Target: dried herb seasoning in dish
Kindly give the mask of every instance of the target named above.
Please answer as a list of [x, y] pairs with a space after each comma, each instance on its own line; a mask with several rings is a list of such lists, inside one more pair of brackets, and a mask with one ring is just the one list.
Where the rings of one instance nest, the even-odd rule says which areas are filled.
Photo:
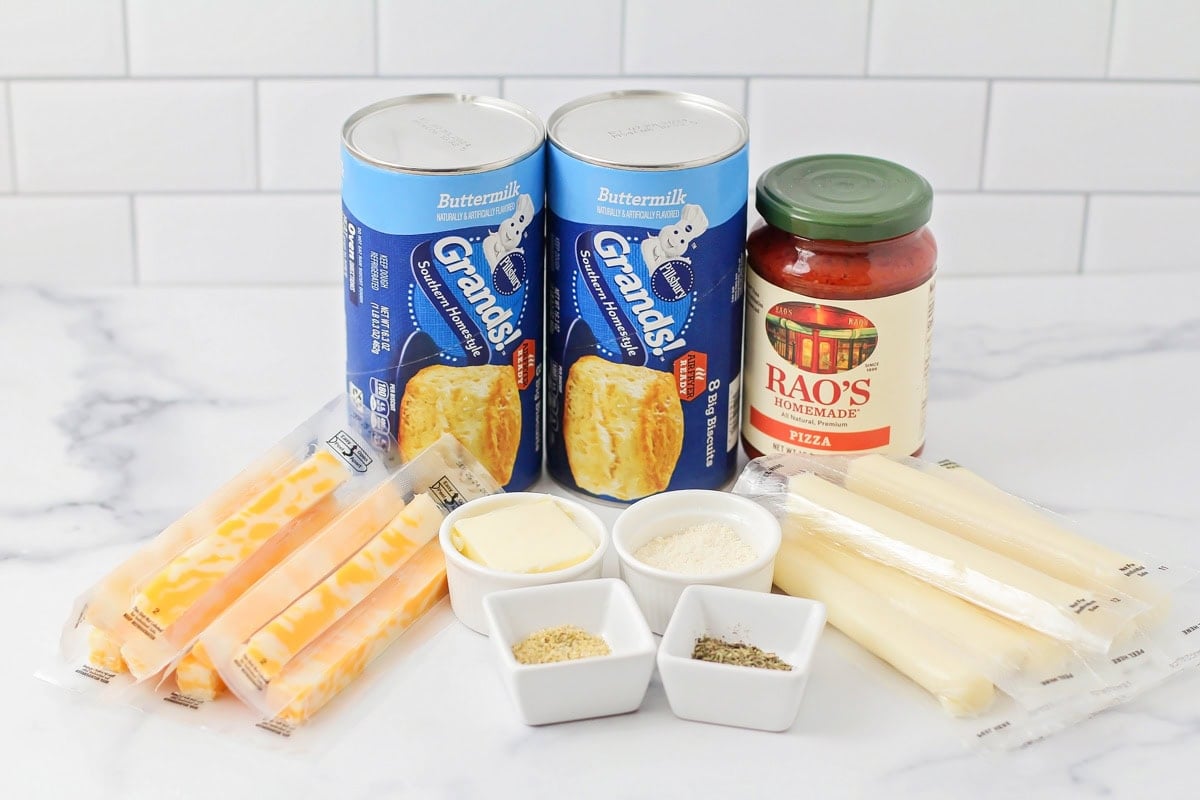
[[775, 670], [792, 671], [792, 665], [784, 661], [774, 653], [765, 651], [755, 646], [741, 642], [731, 643], [715, 637], [703, 636], [696, 640], [692, 654], [693, 659], [708, 662]]
[[565, 625], [536, 631], [512, 647], [513, 654], [518, 662], [525, 665], [559, 662], [585, 658], [611, 655], [611, 650], [607, 642], [601, 637], [573, 625]]

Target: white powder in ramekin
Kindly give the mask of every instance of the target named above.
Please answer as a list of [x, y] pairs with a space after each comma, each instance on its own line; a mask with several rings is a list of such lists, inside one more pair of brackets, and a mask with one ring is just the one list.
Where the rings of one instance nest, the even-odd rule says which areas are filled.
[[633, 555], [639, 561], [653, 567], [672, 572], [691, 575], [708, 574], [728, 571], [753, 561], [757, 554], [732, 528], [720, 522], [709, 521], [695, 524], [679, 532], [654, 538], [636, 550]]

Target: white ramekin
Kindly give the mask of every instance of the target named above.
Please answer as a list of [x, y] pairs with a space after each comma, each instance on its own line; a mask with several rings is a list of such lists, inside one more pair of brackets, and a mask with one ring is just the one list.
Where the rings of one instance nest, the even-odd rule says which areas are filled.
[[[571, 581], [599, 578], [610, 538], [607, 528], [598, 516], [579, 502], [538, 492], [515, 492], [481, 497], [467, 503], [450, 513], [440, 525], [439, 540], [445, 557], [450, 598], [453, 611], [462, 623], [478, 633], [487, 634], [488, 628], [482, 604], [484, 596], [496, 591]], [[554, 501], [596, 545], [596, 551], [584, 561], [562, 570], [540, 573], [516, 573], [494, 570], [474, 562], [460, 553], [452, 542], [451, 533], [457, 520], [476, 516], [499, 509], [543, 500], [548, 498]]]
[[[710, 490], [682, 490], [655, 495], [641, 500], [624, 510], [616, 521], [612, 533], [613, 544], [619, 558], [621, 577], [628, 583], [652, 630], [659, 635], [664, 632], [681, 594], [688, 585], [713, 585], [767, 592], [771, 589], [775, 558], [781, 543], [780, 523], [769, 511], [749, 499], [725, 492]], [[650, 566], [636, 559], [633, 553], [653, 538], [678, 532], [692, 525], [707, 521], [717, 521], [729, 526], [755, 551], [756, 557], [750, 562], [738, 568], [719, 573], [695, 575], [675, 573]]]

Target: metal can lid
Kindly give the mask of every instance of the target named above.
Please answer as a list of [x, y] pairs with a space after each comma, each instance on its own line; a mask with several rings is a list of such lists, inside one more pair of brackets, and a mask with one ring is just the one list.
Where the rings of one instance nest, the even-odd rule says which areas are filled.
[[517, 162], [538, 149], [545, 139], [545, 128], [538, 117], [523, 107], [502, 99], [464, 94], [443, 93], [405, 96], [384, 100], [361, 109], [349, 117], [343, 128], [343, 144], [348, 151], [364, 161], [378, 167], [399, 172], [421, 174], [460, 174], [485, 172]]
[[757, 182], [756, 208], [768, 224], [808, 239], [862, 242], [885, 240], [909, 233], [922, 227], [931, 217], [933, 194], [930, 184], [920, 175], [901, 165], [881, 159], [858, 155], [816, 155], [786, 161], [767, 170]]
[[653, 90], [629, 90], [603, 93], [584, 97], [562, 106], [549, 118], [548, 135], [553, 145], [569, 155], [593, 164], [622, 169], [649, 171], [684, 169], [718, 162], [740, 151], [748, 141], [749, 130], [745, 119], [736, 111], [721, 103], [699, 95]]

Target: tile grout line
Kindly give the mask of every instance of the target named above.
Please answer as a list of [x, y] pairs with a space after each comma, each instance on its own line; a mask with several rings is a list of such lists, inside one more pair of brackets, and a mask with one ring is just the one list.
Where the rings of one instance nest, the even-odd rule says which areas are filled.
[[619, 30], [618, 65], [618, 75], [625, 75], [626, 67], [626, 38], [627, 24], [628, 0], [621, 0], [620, 7], [620, 26]]
[[131, 192], [128, 196], [130, 218], [131, 255], [133, 276], [133, 282], [134, 286], [141, 285], [140, 262], [139, 251], [137, 239], [137, 221], [135, 195]]
[[866, 26], [866, 35], [863, 62], [863, 77], [868, 77], [870, 74], [870, 61], [871, 39], [873, 31], [874, 0], [868, 0]]
[[743, 114], [747, 120], [749, 120], [750, 112], [750, 91], [751, 77], [747, 75], [743, 80]]
[[1118, 0], [1111, 0], [1106, 48], [1104, 71], [1104, 79], [1111, 79], [1113, 48], [1115, 34], [1116, 10]]
[[122, 0], [121, 5], [121, 21], [123, 40], [124, 73], [126, 77], [132, 77], [131, 65], [130, 42], [130, 31], [128, 7], [128, 0]]
[[259, 192], [262, 188], [262, 166], [259, 101], [260, 103], [259, 80], [255, 79], [252, 83], [252, 105], [253, 149], [255, 184], [254, 191]]
[[12, 80], [4, 81], [4, 94], [6, 113], [6, 123], [8, 142], [8, 146], [3, 156], [9, 161], [11, 184], [10, 193], [14, 195], [18, 194], [18, 179], [15, 122], [15, 111], [12, 92]]
[[[1017, 84], [1033, 84], [1056, 83], [1066, 85], [1133, 85], [1137, 84], [1190, 87], [1197, 84], [1196, 78], [1136, 77], [1021, 76], [951, 75], [913, 74], [909, 75], [873, 74], [866, 78], [858, 72], [852, 74], [806, 73], [757, 74], [752, 77], [765, 80], [810, 81], [844, 81], [901, 82], [956, 83], [996, 81]], [[247, 73], [225, 74], [207, 73], [160, 75], [144, 73], [124, 79], [130, 83], [256, 80], [261, 78], [276, 81], [343, 81], [364, 80], [372, 75], [338, 75], [303, 73], [287, 73], [267, 76]], [[0, 80], [20, 80], [27, 83], [77, 82], [81, 83], [123, 80], [122, 75], [1, 75]], [[691, 79], [706, 80], [741, 80], [747, 73], [724, 73], [635, 72], [623, 73], [622, 77], [671, 80]], [[511, 79], [554, 81], [572, 79], [613, 79], [615, 74], [599, 72], [558, 75], [539, 73], [510, 73], [506, 76]], [[409, 80], [438, 79], [496, 79], [497, 73], [445, 73], [380, 75]]]
[[381, 41], [382, 37], [380, 19], [381, 13], [379, 0], [373, 0], [373, 16], [374, 64], [374, 76], [380, 76], [380, 61]]
[[990, 115], [993, 97], [993, 91], [994, 81], [988, 80], [986, 89], [982, 136], [978, 182], [979, 191], [984, 191], [984, 180], [986, 169], [989, 139]]
[[506, 86], [506, 78], [502, 76], [498, 78], [497, 91], [499, 97], [507, 99], [505, 94]]
[[1087, 238], [1087, 234], [1090, 216], [1090, 207], [1091, 193], [1084, 194], [1084, 201], [1082, 227], [1080, 238], [1079, 259], [1077, 274], [1084, 274], [1085, 262]]

